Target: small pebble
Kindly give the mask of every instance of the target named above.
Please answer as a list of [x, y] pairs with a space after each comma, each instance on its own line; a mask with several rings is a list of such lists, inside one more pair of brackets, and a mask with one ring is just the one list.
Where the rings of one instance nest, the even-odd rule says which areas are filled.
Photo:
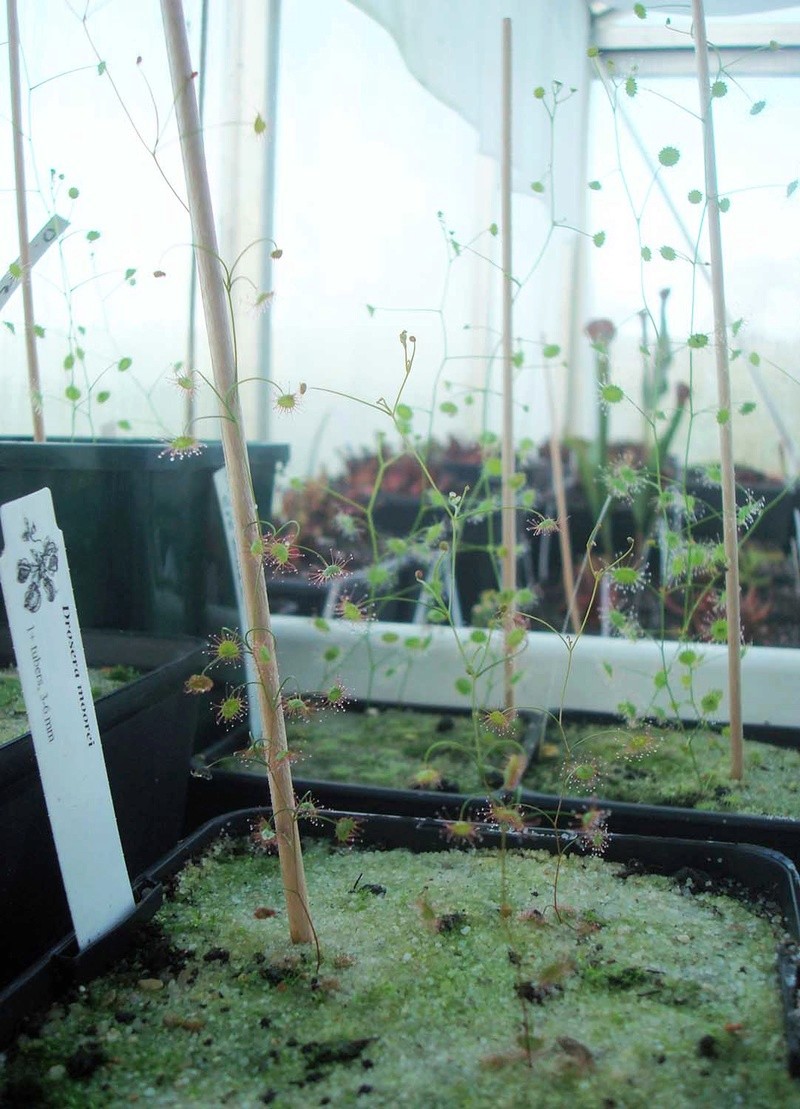
[[149, 992], [156, 992], [164, 988], [164, 983], [161, 979], [155, 978], [143, 978], [138, 981], [138, 986], [143, 990]]

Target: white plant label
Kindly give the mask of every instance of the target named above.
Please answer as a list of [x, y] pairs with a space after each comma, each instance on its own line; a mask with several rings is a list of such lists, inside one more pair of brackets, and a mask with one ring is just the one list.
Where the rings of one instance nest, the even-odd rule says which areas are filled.
[[[235, 588], [241, 631], [246, 632], [247, 624], [236, 543], [232, 503], [226, 471], [224, 467], [214, 473], [214, 482], [221, 513]], [[250, 732], [254, 738], [264, 738], [259, 705], [255, 696], [251, 695], [248, 698], [248, 712]], [[255, 690], [259, 680], [257, 670], [251, 654], [245, 652], [244, 657], [245, 674], [248, 690]]]
[[[29, 244], [29, 255], [31, 267], [36, 264], [50, 246], [63, 232], [69, 225], [69, 221], [55, 214], [43, 227]], [[20, 260], [18, 259], [4, 276], [0, 284], [0, 312], [6, 304], [21, 282]]]
[[62, 876], [78, 944], [81, 950], [120, 922], [135, 906], [118, 830], [101, 744], [62, 534], [57, 527], [50, 490], [46, 488], [2, 506], [0, 512], [5, 547], [0, 558], [0, 576], [19, 675]]

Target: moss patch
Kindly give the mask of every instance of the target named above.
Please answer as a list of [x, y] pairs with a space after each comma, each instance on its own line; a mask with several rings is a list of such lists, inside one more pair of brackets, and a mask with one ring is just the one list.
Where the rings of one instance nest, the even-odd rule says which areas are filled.
[[539, 762], [530, 765], [523, 784], [526, 788], [542, 792], [579, 796], [591, 795], [614, 800], [786, 817], [800, 820], [800, 751], [745, 739], [745, 773], [742, 782], [734, 782], [729, 775], [729, 747], [725, 738], [709, 730], [697, 729], [678, 730], [637, 727], [566, 724], [561, 735], [551, 725]]
[[[559, 795], [604, 797], [613, 800], [775, 816], [800, 819], [800, 751], [745, 739], [745, 777], [739, 784], [730, 779], [727, 740], [709, 729], [674, 730], [620, 725], [616, 726], [567, 724], [561, 733], [550, 724], [540, 759], [529, 766], [522, 785], [531, 790]], [[502, 784], [504, 763], [520, 746], [514, 735], [494, 734], [479, 723], [477, 739], [471, 717], [399, 708], [361, 712], [319, 712], [305, 724], [288, 723], [289, 748], [299, 753], [295, 776], [323, 780], [356, 782], [393, 788], [411, 788], [424, 767], [435, 772], [430, 787], [480, 796]], [[260, 760], [230, 760], [223, 765], [264, 773]], [[484, 761], [480, 772], [475, 761], [479, 757]]]
[[[29, 728], [27, 714], [21, 688], [20, 682], [15, 669], [10, 668], [0, 671], [0, 745], [26, 733]], [[89, 673], [92, 695], [94, 700], [113, 692], [141, 675], [128, 666], [115, 666], [111, 667], [89, 669]]]
[[[290, 749], [298, 754], [295, 772], [297, 777], [333, 781], [354, 781], [376, 786], [396, 788], [427, 788], [481, 794], [502, 784], [504, 764], [508, 757], [519, 750], [519, 726], [504, 733], [493, 732], [479, 720], [475, 723], [470, 715], [415, 711], [401, 708], [381, 709], [369, 708], [364, 711], [319, 711], [305, 723], [287, 722], [287, 736]], [[256, 759], [235, 761], [263, 774], [263, 768]]]
[[[425, 854], [332, 849], [315, 843], [306, 850], [308, 884], [322, 954], [289, 945], [276, 859], [239, 843], [219, 845], [180, 875], [174, 895], [118, 972], [81, 989], [70, 1003], [53, 1006], [36, 1033], [20, 1038], [3, 1065], [7, 1103], [85, 1109], [141, 1103], [162, 1106], [408, 1106], [444, 1109], [531, 1105], [532, 1089], [546, 1090], [547, 1109], [653, 1105], [770, 1107], [795, 1103], [799, 1093], [787, 1074], [775, 966], [779, 922], [719, 893], [690, 891], [665, 878], [642, 876], [590, 857], [567, 858], [559, 877], [560, 922], [552, 910], [555, 861], [545, 853], [511, 851], [503, 868], [495, 850]], [[519, 1043], [527, 1023], [531, 1066]]]

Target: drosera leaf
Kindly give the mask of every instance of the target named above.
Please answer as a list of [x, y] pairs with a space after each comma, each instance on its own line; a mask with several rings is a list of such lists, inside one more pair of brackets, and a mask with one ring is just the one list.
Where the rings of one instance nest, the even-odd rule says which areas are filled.
[[665, 245], [660, 248], [659, 253], [664, 260], [673, 261], [676, 259], [677, 255], [676, 251], [671, 246]]
[[707, 346], [709, 341], [707, 334], [701, 333], [693, 333], [688, 340], [688, 346], [692, 349], [701, 349]]
[[117, 364], [118, 371], [123, 372], [127, 371], [131, 367], [132, 363], [132, 359], [129, 357], [122, 357]]
[[606, 238], [606, 234], [603, 230], [593, 235], [592, 240], [596, 248], [600, 248], [604, 245]]
[[254, 132], [258, 137], [266, 132], [267, 126], [265, 121], [259, 112], [258, 112], [254, 121], [253, 128]]
[[678, 149], [672, 146], [668, 146], [661, 149], [658, 156], [660, 164], [665, 167], [671, 167], [676, 165], [680, 159], [680, 153]]
[[759, 115], [765, 109], [766, 105], [766, 100], [760, 100], [755, 102], [750, 109], [750, 115], [753, 116]]
[[559, 344], [545, 344], [542, 352], [544, 357], [548, 359], [558, 357], [561, 352], [561, 348]]
[[605, 383], [600, 390], [600, 397], [602, 402], [606, 404], [619, 404], [624, 398], [624, 393], [621, 387], [612, 383]]
[[703, 198], [703, 193], [697, 189], [692, 189], [688, 194], [688, 199], [691, 204], [700, 204]]
[[701, 709], [704, 714], [708, 715], [714, 713], [720, 706], [722, 699], [722, 691], [717, 689], [707, 692], [701, 699]]
[[628, 96], [632, 98], [635, 97], [638, 91], [638, 83], [634, 77], [627, 77], [625, 84], [625, 91]]
[[726, 82], [719, 80], [715, 80], [711, 86], [711, 94], [712, 98], [721, 98], [727, 95], [728, 89]]

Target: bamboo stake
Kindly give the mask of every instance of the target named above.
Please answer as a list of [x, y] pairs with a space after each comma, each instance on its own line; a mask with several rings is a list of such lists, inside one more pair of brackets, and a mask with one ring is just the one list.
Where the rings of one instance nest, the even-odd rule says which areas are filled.
[[503, 325], [502, 456], [501, 512], [503, 553], [502, 574], [502, 588], [510, 598], [505, 616], [504, 627], [505, 644], [504, 661], [504, 699], [506, 709], [514, 709], [514, 659], [509, 640], [515, 625], [516, 561], [515, 491], [512, 487], [514, 468], [513, 410], [512, 261], [512, 191], [511, 187], [512, 167], [512, 38], [511, 19], [504, 18], [502, 24], [502, 154], [501, 187], [503, 299]]
[[160, 0], [186, 179], [193, 238], [216, 389], [221, 399], [221, 425], [224, 456], [230, 484], [238, 555], [250, 644], [259, 678], [257, 692], [267, 740], [267, 768], [291, 938], [294, 943], [313, 942], [314, 932], [309, 909], [300, 841], [294, 814], [295, 802], [290, 768], [285, 756], [287, 747], [274, 640], [272, 635], [267, 591], [261, 561], [250, 555], [251, 544], [261, 538], [245, 438], [222, 265], [219, 259], [205, 157], [181, 0]]
[[720, 410], [728, 414], [727, 418], [719, 422], [723, 534], [726, 559], [726, 591], [729, 711], [731, 752], [731, 778], [738, 780], [743, 777], [743, 734], [741, 692], [740, 622], [740, 593], [731, 404], [721, 232], [706, 27], [703, 0], [692, 0], [694, 40], [700, 96], [700, 111], [703, 128], [704, 153], [715, 342], [718, 402]]
[[36, 341], [27, 214], [27, 199], [25, 175], [21, 100], [20, 49], [19, 29], [16, 0], [7, 0], [7, 17], [9, 48], [9, 65], [17, 218], [20, 259], [25, 341], [28, 378], [28, 386], [33, 425], [33, 437], [35, 442], [45, 442], [45, 433], [40, 376]]

